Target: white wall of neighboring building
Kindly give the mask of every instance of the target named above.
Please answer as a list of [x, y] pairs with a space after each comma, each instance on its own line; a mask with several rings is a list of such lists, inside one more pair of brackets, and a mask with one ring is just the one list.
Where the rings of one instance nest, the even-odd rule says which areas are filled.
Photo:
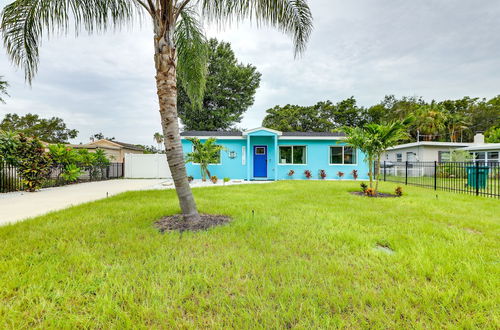
[[171, 173], [167, 163], [167, 159], [165, 154], [125, 154], [125, 171], [124, 178], [171, 178]]

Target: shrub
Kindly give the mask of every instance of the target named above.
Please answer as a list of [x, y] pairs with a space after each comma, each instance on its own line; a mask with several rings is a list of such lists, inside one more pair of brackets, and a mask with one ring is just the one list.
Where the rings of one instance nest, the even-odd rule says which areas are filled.
[[188, 181], [188, 182], [192, 182], [194, 179], [194, 177], [190, 175], [190, 176], [187, 177]]
[[368, 187], [369, 186], [365, 183], [363, 181], [360, 185], [363, 193], [366, 193], [366, 191]]
[[308, 170], [306, 170], [305, 169], [304, 174], [307, 179], [310, 179], [312, 177], [312, 173]]
[[213, 184], [216, 184], [218, 181], [218, 177], [214, 175], [213, 177], [212, 175], [210, 179]]
[[340, 171], [337, 173], [337, 174], [340, 179], [342, 179], [342, 178], [344, 175], [344, 173]]
[[373, 188], [367, 188], [365, 192], [365, 195], [371, 197], [375, 197], [376, 195], [376, 190]]
[[36, 138], [29, 139], [20, 133], [19, 141], [20, 143], [17, 149], [17, 157], [18, 173], [21, 177], [26, 190], [32, 192], [40, 189], [49, 172], [51, 161], [50, 157], [44, 152], [44, 148], [40, 141]]
[[352, 169], [352, 176], [354, 180], [357, 180], [358, 176], [358, 170], [354, 169], [353, 171]]
[[399, 186], [395, 189], [395, 194], [399, 197], [401, 197], [403, 194], [403, 188]]
[[82, 174], [81, 169], [74, 164], [70, 164], [65, 166], [64, 171], [61, 176], [62, 176], [64, 180], [69, 182], [73, 182], [77, 181], [81, 174]]
[[294, 175], [295, 173], [296, 172], [292, 169], [288, 172], [288, 176], [290, 176], [290, 177]]
[[319, 170], [319, 175], [321, 179], [325, 179], [327, 175], [325, 170], [321, 170], [323, 169]]
[[224, 184], [230, 181], [230, 178], [228, 177], [224, 177], [223, 180]]

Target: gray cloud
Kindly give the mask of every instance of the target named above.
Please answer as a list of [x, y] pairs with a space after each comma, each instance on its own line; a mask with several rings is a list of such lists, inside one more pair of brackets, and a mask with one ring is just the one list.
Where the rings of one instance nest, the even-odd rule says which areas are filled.
[[[428, 99], [458, 98], [466, 95], [484, 97], [491, 97], [500, 93], [500, 13], [500, 4], [497, 0], [467, 1], [426, 0], [416, 1], [364, 0], [354, 1], [317, 0], [310, 1], [315, 19], [315, 29], [306, 53], [298, 59], [294, 59], [291, 41], [279, 32], [245, 23], [221, 31], [207, 26], [208, 35], [231, 42], [238, 57], [242, 62], [255, 64], [263, 75], [254, 106], [247, 112], [240, 126], [249, 128], [259, 126], [267, 109], [275, 105], [288, 103], [309, 104], [328, 99], [335, 101], [354, 95], [363, 106], [379, 102], [385, 94], [408, 95], [421, 95]], [[31, 89], [24, 84], [22, 72], [14, 70], [5, 56], [0, 57], [0, 72], [11, 82], [9, 103], [0, 107], [0, 115], [9, 112], [25, 113], [35, 112], [45, 116], [61, 116], [73, 127], [81, 131], [77, 141], [86, 141], [91, 133], [102, 131], [126, 142], [152, 144], [152, 134], [160, 129], [154, 80], [151, 33], [148, 24], [119, 32], [93, 36], [53, 38], [43, 44], [39, 74]]]

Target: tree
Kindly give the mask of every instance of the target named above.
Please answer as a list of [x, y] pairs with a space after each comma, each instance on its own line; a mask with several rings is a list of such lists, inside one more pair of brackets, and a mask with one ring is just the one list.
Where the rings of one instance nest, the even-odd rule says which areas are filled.
[[496, 126], [498, 127], [492, 127], [485, 132], [485, 142], [490, 143], [500, 143], [500, 126]]
[[221, 146], [216, 144], [216, 138], [208, 138], [205, 142], [201, 142], [198, 138], [188, 138], [188, 140], [192, 142], [193, 146], [193, 151], [187, 154], [186, 162], [192, 162], [200, 165], [202, 180], [206, 182], [206, 175], [210, 180], [211, 176], [209, 169], [209, 164], [215, 164], [220, 163], [221, 152], [224, 148]]
[[435, 136], [439, 136], [440, 133], [444, 132], [446, 126], [447, 116], [439, 105], [435, 103], [430, 104], [432, 105], [424, 105], [420, 107], [417, 111], [415, 125], [417, 129], [420, 133], [424, 135], [424, 139], [429, 141], [434, 139]]
[[54, 117], [47, 119], [41, 118], [36, 114], [29, 113], [23, 116], [16, 115], [8, 112], [0, 123], [0, 129], [7, 131], [14, 131], [22, 133], [27, 136], [32, 137], [36, 137], [45, 142], [52, 143], [67, 143], [69, 139], [75, 138], [78, 134], [78, 131], [74, 129], [68, 129], [62, 118]]
[[184, 125], [184, 130], [228, 130], [241, 121], [243, 114], [254, 102], [254, 95], [260, 83], [261, 75], [253, 65], [239, 63], [229, 43], [219, 42], [215, 39], [210, 39], [208, 43], [208, 73], [205, 86], [205, 91], [201, 106], [191, 102], [183, 86], [182, 76], [178, 77], [179, 92], [177, 105], [180, 117]]
[[0, 167], [4, 161], [9, 164], [14, 165], [16, 164], [16, 151], [19, 145], [19, 137], [17, 133], [10, 131], [6, 131], [0, 130]]
[[49, 173], [50, 169], [51, 161], [43, 146], [38, 138], [28, 138], [23, 134], [19, 134], [19, 144], [16, 150], [16, 163], [17, 171], [27, 191], [32, 192], [39, 190]]
[[404, 138], [408, 134], [407, 131], [408, 126], [413, 122], [414, 118], [410, 116], [406, 119], [401, 121], [395, 121], [387, 125], [371, 123], [361, 127], [344, 127], [343, 129], [347, 136], [345, 143], [346, 143], [362, 151], [366, 156], [366, 160], [369, 166], [369, 172], [370, 188], [373, 188], [373, 174], [377, 173], [375, 192], [376, 193], [378, 189], [378, 184], [380, 173], [379, 167], [380, 165], [381, 155], [389, 148], [398, 144], [400, 140]]
[[164, 136], [158, 132], [156, 132], [153, 137], [154, 141], [158, 144], [158, 150], [161, 150], [161, 144], [162, 144], [164, 140]]
[[3, 98], [3, 96], [9, 96], [7, 89], [9, 85], [7, 81], [3, 80], [3, 76], [0, 76], [0, 101], [1, 103], [5, 103], [5, 101]]
[[[323, 110], [324, 106], [301, 106], [288, 104], [283, 107], [279, 106], [266, 110], [267, 114], [263, 121], [262, 125], [265, 127], [281, 131], [330, 131], [335, 127], [330, 121], [328, 117]], [[324, 105], [329, 105], [325, 103]]]
[[115, 139], [115, 137], [105, 137], [105, 135], [101, 132], [91, 135], [90, 139], [91, 141], [98, 140], [102, 140], [104, 139], [110, 141], [114, 141]]
[[199, 14], [208, 20], [222, 25], [248, 18], [258, 23], [273, 26], [293, 37], [296, 55], [303, 51], [312, 29], [312, 16], [306, 0], [197, 0], [167, 0], [163, 1], [141, 0], [108, 0], [104, 1], [60, 0], [40, 0], [36, 1], [16, 0], [5, 7], [2, 13], [1, 31], [3, 35], [5, 47], [13, 63], [24, 68], [27, 81], [31, 82], [36, 72], [39, 58], [39, 46], [43, 39], [43, 33], [58, 32], [66, 33], [73, 27], [91, 32], [121, 27], [133, 22], [139, 12], [146, 13], [152, 21], [157, 92], [166, 153], [184, 220], [200, 221], [200, 217], [188, 182], [181, 142], [177, 110], [177, 74], [180, 78], [187, 95], [194, 104], [201, 105], [206, 81], [207, 53], [206, 39], [199, 18]]

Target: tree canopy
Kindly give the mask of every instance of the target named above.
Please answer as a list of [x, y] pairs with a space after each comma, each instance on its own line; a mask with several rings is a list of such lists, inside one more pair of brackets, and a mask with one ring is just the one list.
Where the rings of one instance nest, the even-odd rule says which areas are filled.
[[[465, 97], [455, 100], [434, 101], [427, 102], [421, 97], [406, 97], [398, 98], [393, 95], [388, 95], [379, 103], [369, 107], [358, 106], [355, 98], [351, 97], [334, 104], [330, 101], [320, 102], [312, 106], [302, 106], [296, 105], [276, 106], [268, 110], [263, 122], [263, 126], [283, 131], [332, 131], [344, 126], [351, 127], [363, 126], [370, 123], [385, 124], [404, 119], [411, 115], [415, 117], [414, 123], [407, 128], [408, 134], [404, 141], [413, 141], [417, 139], [431, 141], [472, 141], [476, 132], [487, 132], [487, 135], [495, 136], [494, 128], [500, 126], [500, 95], [487, 100], [477, 98]], [[494, 137], [490, 137], [490, 141], [496, 141]]]
[[13, 131], [21, 133], [27, 136], [31, 136], [36, 137], [45, 142], [52, 143], [67, 143], [69, 139], [76, 138], [78, 134], [78, 131], [74, 129], [68, 129], [62, 118], [52, 117], [48, 119], [40, 118], [39, 115], [29, 113], [23, 116], [19, 116], [18, 114], [9, 113], [8, 112], [0, 123], [0, 129], [6, 131]]
[[254, 102], [255, 93], [260, 83], [261, 75], [253, 65], [239, 63], [229, 43], [220, 42], [215, 39], [209, 39], [208, 44], [207, 77], [205, 84], [205, 92], [201, 104], [192, 103], [184, 87], [183, 76], [179, 75], [178, 80], [179, 91], [178, 98], [178, 107], [179, 115], [186, 130], [228, 130], [241, 121], [243, 114]]

